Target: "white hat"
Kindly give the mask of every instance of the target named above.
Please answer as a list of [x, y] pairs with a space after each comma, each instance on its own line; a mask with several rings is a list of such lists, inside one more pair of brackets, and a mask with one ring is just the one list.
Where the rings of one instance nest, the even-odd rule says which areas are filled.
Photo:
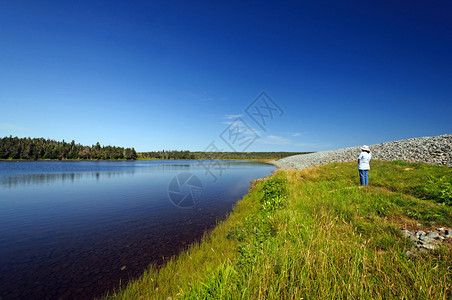
[[364, 145], [359, 148], [363, 151], [369, 151], [370, 153], [370, 149], [369, 146], [365, 145]]

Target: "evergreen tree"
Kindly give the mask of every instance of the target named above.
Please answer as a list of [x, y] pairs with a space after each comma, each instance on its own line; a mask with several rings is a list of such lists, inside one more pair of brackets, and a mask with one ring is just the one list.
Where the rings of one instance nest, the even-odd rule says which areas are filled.
[[126, 158], [130, 160], [133, 160], [137, 158], [137, 154], [134, 148], [127, 148], [127, 150], [121, 147], [114, 147], [110, 146], [102, 147], [99, 142], [91, 147], [78, 144], [77, 145], [73, 139], [70, 144], [64, 141], [60, 142], [48, 139], [40, 138], [21, 138], [9, 136], [9, 137], [0, 138], [0, 159], [26, 159], [30, 160], [47, 159], [57, 159], [61, 160], [70, 159], [121, 159]]

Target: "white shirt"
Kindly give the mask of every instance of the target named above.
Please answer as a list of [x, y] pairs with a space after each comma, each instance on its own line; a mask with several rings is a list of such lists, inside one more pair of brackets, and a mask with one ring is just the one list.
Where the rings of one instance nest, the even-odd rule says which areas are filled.
[[370, 168], [369, 161], [370, 163], [371, 158], [371, 154], [364, 151], [362, 151], [359, 156], [358, 158], [360, 161], [358, 167], [359, 170], [369, 170]]

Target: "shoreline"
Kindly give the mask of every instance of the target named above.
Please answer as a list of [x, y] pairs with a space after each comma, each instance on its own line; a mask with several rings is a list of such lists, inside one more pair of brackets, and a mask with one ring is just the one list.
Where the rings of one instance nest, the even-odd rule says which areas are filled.
[[[440, 226], [450, 228], [452, 224], [452, 207], [434, 205], [405, 193], [406, 185], [413, 186], [426, 185], [424, 177], [430, 174], [442, 174], [452, 177], [452, 171], [448, 168], [410, 163], [375, 161], [373, 183], [366, 189], [358, 189], [356, 180], [355, 163], [335, 163], [302, 171], [276, 169], [270, 176], [252, 181], [249, 192], [239, 201], [225, 220], [220, 222], [198, 242], [171, 259], [161, 268], [150, 267], [141, 277], [118, 289], [114, 294], [108, 293], [104, 299], [155, 298], [220, 298], [226, 295], [248, 297], [259, 295], [264, 298], [275, 299], [292, 297], [315, 298], [320, 293], [329, 297], [344, 297], [352, 295], [361, 298], [368, 298], [374, 295], [404, 295], [408, 298], [436, 298], [450, 291], [452, 279], [448, 267], [452, 261], [451, 257], [452, 251], [451, 243], [438, 246], [441, 252], [427, 252], [414, 245], [401, 234], [402, 228], [417, 228], [425, 230]], [[354, 269], [354, 265], [347, 262], [355, 260], [366, 268]], [[401, 182], [390, 178], [400, 175], [405, 179]], [[422, 281], [407, 279], [411, 276], [422, 277]], [[379, 273], [380, 269], [384, 270], [384, 277]], [[335, 280], [340, 273], [342, 280]], [[320, 277], [326, 280], [312, 280]], [[173, 278], [169, 284], [166, 278]]]
[[[71, 252], [66, 253], [57, 249], [65, 247], [66, 243], [57, 244], [65, 236], [58, 234], [59, 240], [42, 251], [43, 259], [30, 260], [28, 266], [13, 262], [21, 259], [21, 254], [12, 254], [11, 265], [8, 272], [5, 268], [5, 280], [0, 286], [0, 294], [10, 295], [23, 295], [26, 299], [46, 295], [52, 298], [56, 295], [85, 295], [89, 298], [101, 296], [105, 291], [115, 288], [120, 280], [124, 282], [142, 275], [149, 263], [158, 263], [163, 261], [185, 249], [215, 227], [219, 219], [223, 220], [232, 210], [233, 205], [249, 192], [249, 188], [252, 180], [269, 175], [275, 168], [269, 165], [251, 162], [217, 163], [229, 166], [227, 180], [212, 186], [205, 185], [206, 197], [197, 202], [193, 209], [175, 208], [168, 197], [163, 193], [162, 203], [155, 205], [150, 202], [148, 196], [155, 193], [147, 187], [152, 186], [152, 178], [148, 176], [150, 168], [157, 171], [170, 169], [172, 174], [162, 174], [169, 180], [160, 180], [155, 189], [164, 192], [161, 182], [169, 183], [173, 175], [187, 170], [187, 164], [198, 167], [189, 169], [193, 172], [199, 172], [200, 179], [205, 169], [196, 161], [175, 162], [159, 161], [156, 162], [124, 162], [118, 163], [98, 162], [64, 163], [54, 162], [32, 163], [6, 162], [2, 168], [8, 171], [9, 167], [20, 170], [8, 180], [2, 181], [10, 186], [22, 188], [21, 184], [38, 183], [46, 188], [47, 194], [53, 190], [47, 183], [70, 183], [69, 191], [84, 190], [85, 185], [79, 185], [80, 179], [84, 179], [81, 183], [96, 183], [96, 188], [84, 197], [75, 197], [73, 203], [80, 203], [79, 199], [92, 203], [98, 203], [102, 210], [110, 208], [114, 213], [92, 215], [92, 221], [102, 215], [104, 222], [85, 222], [85, 214], [66, 210], [69, 217], [81, 215], [83, 220], [74, 222], [80, 240]], [[115, 228], [117, 222], [109, 222], [111, 215], [113, 221], [118, 216], [130, 225], [120, 225], [121, 230], [113, 232], [107, 228]], [[90, 259], [82, 250], [86, 246], [89, 250], [90, 256], [100, 257], [96, 264], [85, 266]], [[40, 279], [41, 283], [36, 285], [37, 280], [29, 280], [27, 271], [29, 267], [40, 270], [33, 276]], [[112, 179], [118, 189], [108, 189], [109, 184], [97, 187], [98, 182], [102, 183], [104, 179]], [[60, 263], [47, 263], [47, 252], [58, 258]], [[129, 193], [135, 197], [125, 197], [126, 193], [116, 196], [115, 191], [129, 191], [129, 185], [134, 187]], [[78, 173], [88, 170], [89, 174], [53, 174], [53, 172], [69, 173], [65, 170], [73, 170]], [[49, 270], [56, 270], [46, 283], [42, 275]], [[111, 199], [122, 205], [114, 205], [120, 209], [111, 209], [108, 203]], [[37, 175], [35, 170], [50, 170], [51, 174]], [[70, 266], [71, 273], [64, 277], [65, 272], [61, 266]], [[11, 227], [19, 228], [23, 221], [11, 222]], [[120, 167], [119, 171], [130, 176], [122, 179], [116, 166]], [[46, 201], [34, 201], [41, 207], [45, 207]], [[142, 179], [143, 184], [135, 184], [135, 178]], [[21, 175], [27, 170], [32, 170], [31, 175]], [[50, 227], [48, 232], [60, 232], [56, 226], [54, 231]], [[65, 286], [59, 286], [60, 280], [66, 281]], [[62, 213], [56, 212], [54, 216], [59, 219]], [[140, 228], [134, 227], [135, 222], [140, 223]], [[126, 207], [125, 216], [120, 207]], [[97, 244], [91, 248], [91, 239]], [[31, 249], [36, 249], [31, 243], [27, 245]], [[129, 206], [130, 200], [139, 199]], [[77, 291], [79, 286], [84, 286], [83, 290]], [[46, 219], [53, 220], [50, 213]], [[134, 173], [129, 172], [130, 167], [134, 169]], [[104, 170], [110, 173], [102, 176]], [[69, 196], [62, 199], [69, 202]], [[125, 238], [115, 239], [123, 234]], [[60, 195], [56, 191], [55, 200]], [[239, 171], [235, 177], [234, 169]], [[169, 168], [160, 168], [163, 164]], [[67, 284], [70, 279], [74, 284]], [[38, 199], [46, 199], [45, 195]], [[38, 288], [40, 292], [32, 292]]]
[[268, 163], [275, 160], [271, 159], [159, 159], [152, 158], [148, 159], [143, 159], [139, 158], [139, 159], [132, 160], [122, 159], [111, 159], [107, 160], [93, 159], [42, 159], [35, 160], [25, 159], [0, 159], [0, 162], [4, 161], [9, 162], [23, 162], [27, 161], [31, 162], [48, 161], [63, 161], [61, 162], [68, 161], [101, 161], [105, 162], [124, 161], [151, 161], [155, 160], [170, 161], [202, 161], [207, 160], [230, 161], [244, 161], [257, 162]]

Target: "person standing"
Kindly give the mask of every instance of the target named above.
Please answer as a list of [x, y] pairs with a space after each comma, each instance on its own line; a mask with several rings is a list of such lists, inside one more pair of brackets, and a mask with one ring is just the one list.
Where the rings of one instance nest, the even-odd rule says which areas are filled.
[[363, 145], [361, 148], [360, 146], [361, 152], [358, 158], [358, 167], [360, 179], [360, 182], [361, 186], [367, 186], [368, 184], [368, 173], [370, 168], [370, 164], [369, 163], [371, 159], [370, 149], [367, 145]]

